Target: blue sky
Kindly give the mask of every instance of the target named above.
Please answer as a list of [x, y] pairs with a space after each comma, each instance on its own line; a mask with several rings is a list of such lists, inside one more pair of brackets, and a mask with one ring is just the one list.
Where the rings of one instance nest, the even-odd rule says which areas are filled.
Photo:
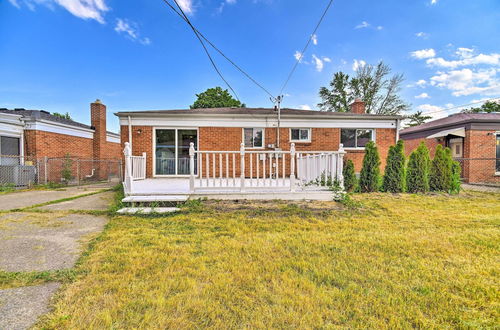
[[[70, 113], [78, 121], [89, 123], [89, 103], [99, 97], [108, 107], [110, 128], [116, 131], [119, 127], [112, 111], [131, 110], [187, 108], [194, 100], [194, 94], [223, 83], [214, 71], [190, 29], [160, 0], [139, 1], [117, 0], [0, 0], [0, 107], [38, 109]], [[355, 65], [374, 64], [381, 60], [389, 64], [395, 73], [403, 73], [406, 79], [401, 94], [406, 101], [412, 104], [412, 111], [422, 110], [438, 117], [457, 110], [434, 112], [447, 108], [500, 96], [500, 0], [379, 0], [336, 0], [285, 91], [284, 107], [317, 108], [319, 88], [328, 84], [334, 72], [341, 70], [351, 74]], [[305, 44], [328, 0], [180, 0], [181, 4], [199, 30], [268, 89], [277, 94], [295, 60], [294, 56]], [[222, 71], [247, 107], [272, 106], [267, 95], [255, 86], [218, 56], [214, 56]]]

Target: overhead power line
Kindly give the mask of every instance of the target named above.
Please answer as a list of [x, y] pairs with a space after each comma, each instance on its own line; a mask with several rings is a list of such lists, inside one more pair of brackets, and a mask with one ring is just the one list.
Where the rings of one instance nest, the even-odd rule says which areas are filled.
[[[190, 26], [194, 33], [197, 38], [201, 44], [206, 54], [215, 70], [220, 77], [225, 83], [232, 92], [238, 101], [240, 101], [237, 94], [230, 84], [229, 83], [224, 77], [214, 61], [202, 39], [198, 33], [196, 29], [192, 24], [178, 3], [177, 0], [173, 0], [182, 15], [181, 17], [183, 17], [187, 24]], [[170, 5], [167, 0], [163, 0], [166, 4]]]
[[193, 25], [184, 13], [178, 4], [175, 0], [177, 6], [182, 13], [182, 14], [171, 4], [166, 0], [162, 1], [169, 6], [174, 12], [192, 28], [194, 32], [206, 42], [216, 51], [223, 57], [239, 71], [244, 75], [257, 86], [274, 99], [274, 96], [264, 87], [259, 83], [239, 66], [227, 56], [217, 47], [201, 32], [195, 27]]
[[281, 95], [283, 92], [294, 73], [298, 65], [301, 61], [305, 53], [318, 29], [326, 15], [334, 0], [330, 0], [328, 4], [320, 18], [313, 32], [309, 37], [305, 46], [297, 59], [280, 91], [279, 95]]
[[429, 112], [422, 113], [426, 115], [428, 114], [431, 114], [448, 111], [451, 110], [460, 108], [471, 105], [483, 103], [490, 101], [495, 101], [500, 100], [500, 98], [490, 98], [492, 99], [488, 99], [476, 102], [472, 102], [472, 103], [455, 106], [448, 108], [438, 110]]

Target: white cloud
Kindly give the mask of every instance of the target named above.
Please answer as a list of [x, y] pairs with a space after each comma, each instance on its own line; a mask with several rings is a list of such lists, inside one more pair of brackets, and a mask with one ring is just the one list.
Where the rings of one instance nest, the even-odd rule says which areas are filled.
[[377, 26], [376, 29], [378, 30], [382, 30], [383, 28], [383, 26]]
[[420, 38], [424, 38], [424, 39], [428, 37], [428, 34], [424, 32], [419, 32], [415, 34], [415, 36]]
[[148, 38], [141, 38], [139, 33], [137, 24], [128, 20], [119, 18], [116, 20], [116, 24], [114, 30], [119, 33], [123, 33], [131, 39], [135, 41], [137, 41], [144, 45], [148, 45], [151, 44], [151, 40]]
[[410, 53], [412, 57], [419, 59], [433, 58], [436, 54], [434, 49], [430, 48], [431, 49], [425, 49], [414, 51]]
[[355, 25], [355, 29], [367, 28], [371, 25], [368, 22], [364, 21], [361, 22], [361, 23], [356, 26]]
[[426, 93], [422, 93], [414, 97], [417, 99], [426, 99], [431, 97]]
[[318, 43], [317, 35], [315, 34], [314, 33], [311, 37], [311, 39], [314, 45], [317, 45]]
[[362, 67], [366, 65], [366, 62], [364, 60], [360, 60], [354, 59], [353, 63], [352, 68], [353, 71], [357, 71], [360, 67]]
[[425, 87], [427, 83], [425, 80], [421, 79], [422, 80], [418, 80], [416, 83], [417, 86], [421, 87]]
[[456, 68], [461, 66], [478, 65], [484, 64], [485, 65], [492, 65], [496, 66], [500, 65], [500, 54], [497, 53], [473, 55], [472, 53], [463, 51], [463, 47], [461, 51], [457, 51], [457, 54], [459, 54], [460, 58], [459, 60], [446, 60], [440, 57], [438, 58], [429, 58], [426, 62], [428, 65], [441, 67], [446, 68]]
[[437, 4], [438, 0], [431, 0], [431, 5]]
[[324, 62], [326, 62], [330, 63], [331, 61], [332, 60], [328, 57], [324, 57], [322, 58]]
[[488, 95], [494, 95], [500, 93], [500, 80], [497, 76], [498, 70], [493, 68], [489, 69], [474, 70], [467, 68], [459, 70], [454, 70], [447, 72], [438, 72], [436, 76], [431, 77], [431, 85], [447, 89], [452, 91], [452, 95], [457, 96], [463, 96], [475, 94]]
[[310, 106], [306, 104], [302, 105], [300, 105], [299, 108], [303, 110], [312, 110], [311, 106]]
[[443, 109], [442, 107], [429, 104], [418, 105], [417, 109], [424, 112], [430, 112], [439, 111]]
[[182, 10], [187, 14], [192, 14], [194, 11], [192, 0], [178, 0], [178, 3]]
[[[109, 9], [105, 3], [105, 0], [24, 0], [23, 4], [27, 6], [30, 10], [34, 10], [36, 5], [44, 5], [52, 9], [55, 3], [56, 4], [62, 7], [75, 16], [84, 19], [92, 19], [102, 24], [105, 23], [104, 19], [104, 15]], [[9, 0], [10, 3], [18, 8], [20, 8], [18, 0]]]
[[314, 63], [317, 71], [320, 72], [323, 70], [324, 66], [324, 64], [322, 60], [315, 55], [313, 53], [312, 58]]
[[302, 62], [303, 57], [301, 52], [297, 51], [296, 51], [293, 56], [295, 57], [293, 58], [297, 59], [295, 60], [300, 62], [298, 63]]

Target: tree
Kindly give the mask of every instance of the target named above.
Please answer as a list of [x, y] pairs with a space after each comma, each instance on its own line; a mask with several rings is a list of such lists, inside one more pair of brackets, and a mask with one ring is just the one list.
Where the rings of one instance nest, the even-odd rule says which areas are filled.
[[449, 191], [451, 186], [452, 170], [452, 163], [451, 152], [449, 152], [445, 149], [439, 144], [436, 148], [434, 157], [431, 164], [430, 171], [429, 180], [430, 190], [435, 191]]
[[423, 142], [422, 142], [417, 149], [412, 152], [409, 159], [406, 177], [406, 188], [409, 193], [429, 192], [429, 172], [430, 160], [429, 151]]
[[350, 192], [354, 190], [356, 186], [357, 180], [355, 173], [354, 164], [352, 160], [347, 160], [344, 158], [343, 174], [344, 182], [344, 187], [347, 192]]
[[72, 120], [71, 116], [70, 116], [69, 112], [64, 113], [66, 114], [57, 113], [59, 112], [55, 112], [51, 114], [54, 116], [59, 117], [65, 119]]
[[346, 112], [350, 112], [350, 106], [356, 98], [362, 99], [365, 103], [367, 113], [382, 114], [398, 114], [409, 109], [409, 105], [403, 101], [398, 94], [404, 79], [402, 74], [397, 74], [391, 77], [388, 77], [391, 71], [390, 67], [381, 61], [376, 66], [368, 65], [360, 66], [356, 71], [355, 76], [351, 78], [348, 74], [341, 72], [336, 72], [328, 87], [321, 87], [319, 92], [322, 102], [318, 104], [319, 108], [324, 111]]
[[200, 94], [196, 94], [197, 99], [190, 107], [191, 109], [202, 108], [209, 108], [232, 107], [245, 107], [245, 104], [243, 104], [239, 101], [233, 98], [230, 94], [227, 89], [225, 91], [220, 87], [216, 87], [214, 88], [210, 88]]
[[404, 192], [405, 188], [405, 163], [404, 144], [403, 140], [399, 140], [395, 146], [390, 146], [385, 169], [383, 181], [383, 190], [387, 192], [398, 193]]
[[422, 111], [418, 111], [413, 114], [406, 117], [409, 121], [409, 123], [405, 126], [407, 127], [411, 127], [418, 126], [424, 123], [428, 120], [432, 118], [432, 116], [426, 116], [425, 114], [424, 116]]
[[365, 155], [363, 161], [362, 169], [360, 174], [359, 185], [361, 192], [375, 192], [379, 190], [380, 176], [380, 159], [377, 147], [373, 141], [371, 141], [365, 145]]
[[489, 113], [496, 112], [500, 112], [500, 103], [498, 102], [487, 101], [480, 107], [473, 107], [469, 109], [464, 110], [463, 112], [466, 113], [473, 113], [484, 112]]

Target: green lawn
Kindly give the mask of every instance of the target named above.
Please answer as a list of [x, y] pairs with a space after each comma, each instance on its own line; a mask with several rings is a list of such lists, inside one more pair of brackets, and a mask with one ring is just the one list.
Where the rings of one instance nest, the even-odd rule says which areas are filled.
[[463, 193], [459, 196], [429, 195], [356, 195], [354, 199], [362, 204], [352, 210], [332, 202], [319, 202], [290, 204], [282, 202], [250, 203], [193, 203], [181, 214], [163, 217], [114, 217], [102, 235], [96, 239], [76, 269], [76, 279], [66, 284], [57, 298], [54, 311], [38, 325], [47, 328], [278, 328], [390, 327], [405, 328], [415, 327], [436, 328], [498, 327], [500, 306], [500, 194], [476, 193]]

